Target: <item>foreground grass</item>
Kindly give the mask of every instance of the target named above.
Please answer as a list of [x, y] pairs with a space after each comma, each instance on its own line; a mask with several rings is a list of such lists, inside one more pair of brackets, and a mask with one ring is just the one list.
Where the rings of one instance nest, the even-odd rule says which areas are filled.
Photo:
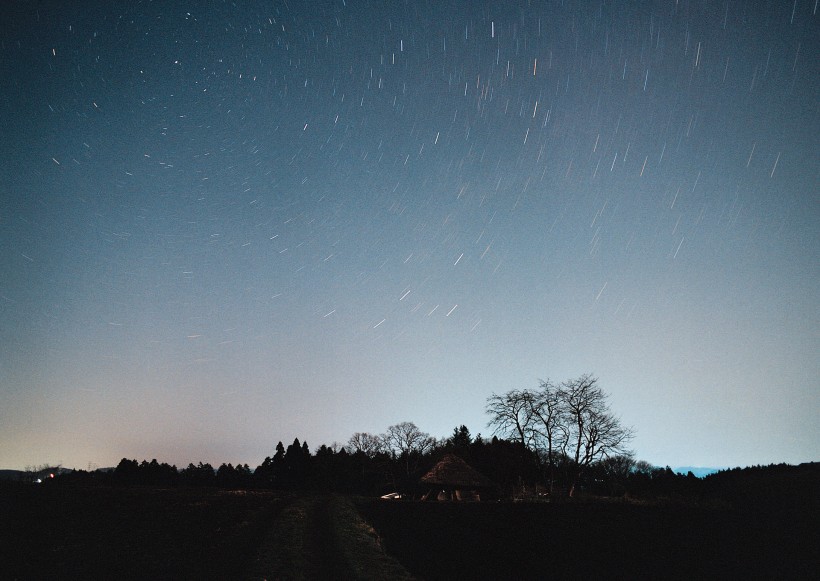
[[323, 579], [394, 580], [412, 579], [405, 569], [383, 551], [374, 530], [362, 520], [349, 498], [329, 495], [298, 495], [268, 491], [227, 491], [199, 488], [32, 486], [17, 484], [0, 488], [0, 579], [140, 579], [163, 580], [190, 579]]
[[646, 505], [607, 502], [535, 503], [453, 503], [389, 502], [374, 500], [361, 500], [358, 508], [379, 533], [385, 547], [411, 574], [427, 580], [470, 579], [759, 579], [816, 579], [820, 566], [820, 537], [815, 510], [763, 510], [758, 506], [746, 511], [728, 507], [697, 507], [678, 505]]
[[427, 503], [257, 491], [227, 491], [183, 488], [36, 486], [0, 486], [0, 579], [349, 579], [372, 580], [433, 579], [656, 578], [815, 578], [820, 566], [818, 514], [815, 494], [784, 502], [752, 503], [739, 508], [728, 504], [639, 504], [616, 502], [526, 503]]
[[362, 519], [349, 498], [339, 496], [316, 495], [299, 497], [284, 510], [274, 523], [253, 564], [250, 579], [279, 579], [296, 580], [319, 579], [392, 580], [413, 579], [405, 569], [391, 557], [385, 554], [380, 545], [375, 530]]
[[289, 501], [285, 496], [267, 491], [223, 491], [208, 489], [160, 489], [140, 487], [76, 487], [16, 485], [0, 487], [0, 577], [12, 579], [229, 579], [242, 578], [267, 529], [278, 513]]
[[384, 552], [381, 542], [375, 529], [361, 517], [350, 498], [344, 498], [338, 497], [335, 503], [335, 533], [339, 541], [341, 550], [345, 560], [350, 566], [355, 579], [364, 580], [408, 580], [413, 578], [395, 559]]

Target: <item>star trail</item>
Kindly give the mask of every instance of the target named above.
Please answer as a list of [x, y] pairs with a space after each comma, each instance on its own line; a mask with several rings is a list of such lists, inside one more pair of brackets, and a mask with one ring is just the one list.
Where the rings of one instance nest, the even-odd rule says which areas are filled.
[[489, 436], [484, 405], [490, 394], [594, 372], [624, 423], [634, 427], [636, 457], [663, 465], [721, 466], [817, 460], [820, 449], [820, 319], [820, 174], [820, 42], [817, 2], [656, 1], [638, 2], [383, 2], [290, 0], [266, 2], [13, 2], [3, 7], [0, 208], [0, 468], [61, 461], [65, 466], [114, 465], [121, 457], [154, 458], [182, 465], [195, 461], [256, 463], [294, 435], [316, 447], [406, 420], [439, 437], [461, 424]]

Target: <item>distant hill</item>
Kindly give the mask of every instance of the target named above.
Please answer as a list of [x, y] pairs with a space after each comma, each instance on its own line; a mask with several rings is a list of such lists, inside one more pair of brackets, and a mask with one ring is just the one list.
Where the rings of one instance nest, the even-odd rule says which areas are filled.
[[73, 469], [65, 468], [58, 466], [39, 469], [33, 472], [29, 471], [6, 469], [0, 469], [0, 481], [10, 481], [31, 480], [37, 478], [45, 479], [50, 474], [59, 475], [66, 474], [74, 471]]
[[673, 469], [674, 472], [679, 474], [686, 475], [691, 471], [695, 476], [701, 478], [718, 472], [722, 470], [728, 469], [725, 467], [721, 467], [717, 468], [711, 467], [700, 467], [684, 466], [682, 467], [677, 467]]
[[812, 462], [795, 466], [786, 464], [727, 469], [706, 476], [703, 480], [703, 495], [714, 498], [721, 498], [738, 507], [754, 507], [758, 510], [779, 511], [784, 518], [796, 518], [800, 515], [810, 515], [810, 519], [816, 519], [820, 513], [820, 502], [816, 493], [820, 488], [820, 463]]
[[24, 471], [18, 470], [2, 469], [0, 472], [0, 480], [20, 480], [24, 474]]

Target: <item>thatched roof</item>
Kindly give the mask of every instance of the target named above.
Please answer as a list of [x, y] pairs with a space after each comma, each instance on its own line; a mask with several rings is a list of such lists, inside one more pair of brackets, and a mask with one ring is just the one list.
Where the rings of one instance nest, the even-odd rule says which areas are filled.
[[426, 474], [420, 479], [423, 483], [440, 486], [460, 488], [483, 488], [496, 487], [493, 482], [467, 464], [464, 460], [457, 456], [449, 453]]

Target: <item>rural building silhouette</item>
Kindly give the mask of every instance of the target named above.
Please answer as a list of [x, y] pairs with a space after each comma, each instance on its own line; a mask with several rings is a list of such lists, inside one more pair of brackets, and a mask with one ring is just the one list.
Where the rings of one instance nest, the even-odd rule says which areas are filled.
[[476, 470], [460, 457], [453, 454], [447, 454], [428, 472], [421, 479], [421, 487], [428, 489], [421, 499], [456, 500], [480, 500], [481, 493], [497, 495], [498, 491], [498, 486]]

